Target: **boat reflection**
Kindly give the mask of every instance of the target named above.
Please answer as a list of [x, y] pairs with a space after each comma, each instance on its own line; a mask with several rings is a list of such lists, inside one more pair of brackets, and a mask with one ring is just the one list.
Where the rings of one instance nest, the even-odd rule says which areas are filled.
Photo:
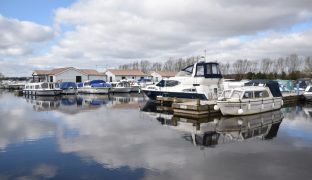
[[274, 138], [277, 134], [280, 125], [284, 116], [281, 110], [266, 112], [264, 113], [246, 116], [231, 117], [215, 116], [208, 117], [199, 119], [194, 119], [178, 117], [173, 115], [171, 111], [167, 111], [161, 110], [151, 102], [148, 102], [142, 110], [145, 114], [156, 119], [164, 126], [170, 127], [170, 128], [184, 132], [183, 138], [188, 141], [191, 141], [194, 145], [205, 146], [210, 146], [234, 142], [243, 141], [251, 139], [258, 139], [265, 140]]
[[135, 108], [139, 108], [139, 102], [141, 102], [143, 98], [139, 96], [127, 94], [102, 95], [94, 94], [80, 94], [78, 95], [74, 95], [52, 96], [40, 96], [36, 97], [32, 96], [25, 96], [26, 102], [32, 104], [35, 111], [54, 111], [54, 110], [70, 114], [74, 114], [85, 111], [98, 109], [102, 107], [113, 108], [124, 108], [128, 109]]

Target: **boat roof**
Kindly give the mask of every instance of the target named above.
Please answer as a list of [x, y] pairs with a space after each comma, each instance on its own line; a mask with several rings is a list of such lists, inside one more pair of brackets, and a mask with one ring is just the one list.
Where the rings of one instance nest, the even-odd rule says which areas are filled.
[[233, 90], [248, 91], [254, 91], [265, 90], [269, 89], [267, 87], [257, 86], [242, 86], [244, 87], [239, 87], [233, 88]]

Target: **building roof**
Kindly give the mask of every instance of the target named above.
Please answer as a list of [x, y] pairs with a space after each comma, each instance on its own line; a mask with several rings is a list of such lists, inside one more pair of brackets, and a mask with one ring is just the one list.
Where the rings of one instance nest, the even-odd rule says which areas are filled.
[[154, 72], [162, 76], [163, 77], [174, 77], [177, 73], [178, 72], [166, 71], [156, 71]]
[[108, 71], [115, 75], [119, 75], [132, 76], [146, 76], [148, 75], [139, 70], [127, 70], [111, 69], [106, 70]]
[[78, 69], [71, 67], [67, 67], [63, 68], [55, 68], [51, 70], [34, 70], [34, 74], [41, 75], [55, 75], [63, 72], [69, 69], [73, 69], [79, 71], [84, 74], [89, 75], [104, 75], [103, 73], [99, 73], [97, 70], [91, 69]]

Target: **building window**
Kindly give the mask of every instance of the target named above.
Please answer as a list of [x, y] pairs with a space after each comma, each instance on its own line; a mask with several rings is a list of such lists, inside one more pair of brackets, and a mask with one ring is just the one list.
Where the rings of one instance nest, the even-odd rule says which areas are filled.
[[110, 76], [109, 79], [110, 82], [112, 82], [112, 76]]
[[53, 76], [50, 76], [50, 82], [53, 82]]
[[133, 79], [135, 79], [134, 75], [132, 78]]
[[78, 83], [82, 82], [82, 77], [80, 76], [76, 76], [76, 83]]
[[124, 77], [123, 75], [121, 79], [126, 79], [125, 75]]

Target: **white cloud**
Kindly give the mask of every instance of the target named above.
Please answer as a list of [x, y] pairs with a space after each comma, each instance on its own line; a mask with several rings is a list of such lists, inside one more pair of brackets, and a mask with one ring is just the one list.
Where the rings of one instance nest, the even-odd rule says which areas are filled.
[[[292, 28], [301, 23], [310, 22], [312, 17], [312, 1], [306, 0], [277, 0], [273, 2], [266, 0], [258, 2], [251, 2], [247, 0], [214, 0], [210, 1], [202, 0], [125, 0], [80, 0], [68, 7], [55, 10], [54, 27], [60, 35], [47, 53], [27, 58], [27, 63], [41, 67], [74, 66], [78, 67], [93, 68], [97, 65], [107, 65], [111, 67], [126, 63], [133, 60], [148, 59], [153, 61], [160, 60], [165, 60], [169, 57], [184, 57], [202, 55], [205, 48], [209, 59], [226, 60], [242, 58], [259, 59], [266, 57], [274, 57], [285, 56], [291, 53], [297, 53], [301, 55], [310, 55], [311, 44], [308, 40], [311, 36], [311, 26], [298, 32], [289, 33]], [[0, 54], [13, 54], [20, 55], [30, 53], [32, 49], [25, 49], [24, 43], [15, 43], [15, 45], [5, 49], [1, 48]], [[34, 42], [47, 36], [32, 37], [34, 33], [24, 36], [21, 32], [22, 39]], [[42, 27], [43, 32], [50, 32], [49, 27]], [[26, 62], [24, 58], [16, 63]], [[248, 41], [241, 38], [248, 36]]]
[[4, 17], [0, 15], [0, 56], [19, 56], [28, 54], [32, 52], [30, 47], [32, 43], [36, 43], [43, 42], [49, 40], [54, 37], [54, 32], [50, 27], [44, 26], [31, 22], [26, 21], [22, 21], [15, 19], [11, 19]]

